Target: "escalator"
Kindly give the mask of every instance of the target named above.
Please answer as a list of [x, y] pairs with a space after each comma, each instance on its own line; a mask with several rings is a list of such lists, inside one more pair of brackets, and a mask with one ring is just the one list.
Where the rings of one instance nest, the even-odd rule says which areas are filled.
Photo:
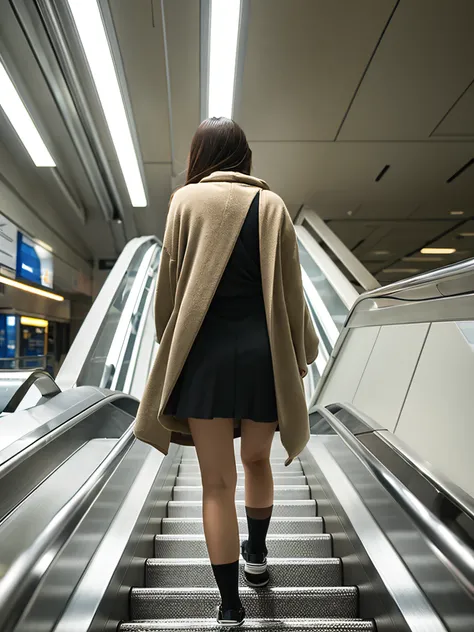
[[[167, 457], [132, 438], [132, 423], [156, 347], [153, 322], [153, 294], [160, 249], [157, 239], [147, 238], [130, 245], [117, 264], [87, 319], [57, 380], [61, 391], [38, 396], [37, 406], [21, 408], [3, 418], [12, 436], [0, 448], [0, 629], [4, 632], [92, 632], [214, 629], [217, 598], [202, 531], [200, 478], [194, 449], [172, 446]], [[380, 303], [380, 319], [400, 312], [400, 305], [383, 295], [362, 297], [344, 320], [335, 313], [332, 326], [326, 318], [330, 311], [317, 288], [316, 276], [302, 256], [306, 295], [315, 324], [326, 329], [327, 349], [322, 336], [323, 354], [304, 382], [311, 411], [312, 436], [306, 451], [286, 469], [281, 446], [276, 441], [271, 454], [275, 481], [275, 506], [268, 543], [273, 579], [269, 589], [255, 591], [243, 587], [248, 629], [407, 632], [472, 632], [474, 624], [474, 511], [471, 501], [405, 452], [377, 415], [372, 422], [353, 405], [332, 404], [345, 398], [358, 362], [345, 360], [344, 347], [357, 341], [355, 333], [367, 336], [365, 317], [372, 319], [379, 314], [373, 307]], [[243, 469], [237, 458], [239, 474], [237, 496], [240, 534], [246, 533], [243, 493]], [[459, 269], [451, 272], [458, 292], [452, 297], [453, 304], [459, 300]], [[449, 274], [443, 280], [445, 306]], [[414, 289], [400, 289], [407, 309], [406, 294]], [[427, 305], [435, 319], [437, 304]], [[422, 294], [427, 296], [426, 280], [422, 280]]]
[[[325, 532], [324, 521], [317, 514], [317, 504], [312, 495], [299, 459], [285, 469], [283, 448], [274, 445], [271, 458], [275, 479], [275, 498], [273, 516], [267, 541], [272, 579], [269, 588], [259, 591], [246, 587], [242, 581], [241, 594], [247, 613], [245, 628], [269, 631], [282, 629], [355, 632], [376, 630], [373, 622], [359, 619], [358, 588], [343, 585], [341, 560], [333, 557], [331, 535]], [[179, 463], [178, 473], [167, 510], [154, 541], [154, 556], [145, 562], [145, 587], [132, 588], [130, 596], [130, 622], [119, 625], [119, 632], [149, 632], [161, 630], [194, 630], [213, 629], [212, 621], [219, 598], [208, 559], [201, 516], [201, 490], [199, 469], [194, 450], [185, 449]], [[238, 463], [237, 506], [240, 533], [243, 538], [247, 531], [244, 502], [243, 470], [236, 453]]]

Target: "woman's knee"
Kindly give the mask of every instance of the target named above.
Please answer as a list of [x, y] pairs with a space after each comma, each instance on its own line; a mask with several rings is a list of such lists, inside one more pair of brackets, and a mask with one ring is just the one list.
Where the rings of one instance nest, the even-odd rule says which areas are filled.
[[264, 453], [259, 451], [254, 451], [246, 453], [244, 450], [241, 455], [242, 462], [245, 468], [255, 470], [262, 470], [269, 466], [269, 454]]
[[236, 472], [213, 472], [211, 473], [203, 473], [202, 478], [202, 482], [204, 493], [207, 495], [222, 496], [231, 495], [235, 495], [237, 477]]

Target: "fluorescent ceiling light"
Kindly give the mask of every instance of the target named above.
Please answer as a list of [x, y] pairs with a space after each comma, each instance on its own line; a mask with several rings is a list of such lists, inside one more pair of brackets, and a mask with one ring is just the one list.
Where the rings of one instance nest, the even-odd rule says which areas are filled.
[[50, 299], [60, 302], [64, 301], [64, 297], [57, 294], [40, 289], [17, 281], [4, 276], [0, 274], [0, 283], [11, 286], [11, 287], [34, 294]]
[[464, 215], [464, 211], [458, 211], [454, 210], [449, 213], [453, 216], [459, 216]]
[[210, 9], [210, 43], [209, 66], [208, 105], [208, 117], [223, 117], [232, 118], [233, 110], [235, 78], [241, 7], [241, 0], [211, 0]]
[[34, 163], [38, 167], [55, 167], [56, 165], [42, 138], [4, 66], [0, 60], [0, 105]]
[[21, 316], [20, 320], [21, 324], [22, 325], [26, 326], [30, 326], [42, 328], [48, 328], [48, 321], [44, 319], [34, 318], [33, 317]]
[[129, 195], [132, 206], [137, 207], [147, 207], [147, 198], [140, 170], [138, 158], [132, 138], [131, 132], [112, 56], [97, 0], [67, 0], [87, 59], [118, 159]]
[[467, 238], [470, 237], [474, 237], [474, 232], [464, 232], [459, 234], [461, 235], [459, 236]]
[[373, 254], [377, 256], [382, 256], [389, 255], [390, 253], [390, 251], [386, 250], [381, 250], [377, 251], [373, 251], [375, 252]]
[[429, 247], [421, 249], [421, 254], [426, 255], [448, 255], [452, 254], [456, 252], [456, 248], [442, 248]]

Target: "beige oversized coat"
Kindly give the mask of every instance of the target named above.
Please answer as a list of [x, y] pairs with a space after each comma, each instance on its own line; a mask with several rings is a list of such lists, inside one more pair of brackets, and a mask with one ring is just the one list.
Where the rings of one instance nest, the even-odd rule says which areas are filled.
[[281, 440], [288, 454], [288, 463], [300, 453], [309, 439], [309, 424], [303, 384], [300, 374], [317, 356], [318, 342], [304, 299], [296, 238], [293, 223], [281, 198], [270, 191], [264, 181], [235, 172], [216, 172], [196, 184], [187, 185], [176, 192], [171, 201], [158, 276], [155, 304], [155, 320], [159, 349], [138, 412], [134, 430], [137, 438], [167, 454], [170, 442], [192, 443], [187, 419], [179, 419], [162, 413], [185, 363], [227, 264], [254, 196], [261, 190], [259, 213], [261, 271], [266, 315], [273, 362]]

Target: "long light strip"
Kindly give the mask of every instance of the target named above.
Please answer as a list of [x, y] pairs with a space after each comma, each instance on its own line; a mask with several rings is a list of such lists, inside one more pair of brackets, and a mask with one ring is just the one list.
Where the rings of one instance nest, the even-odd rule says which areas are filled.
[[211, 0], [210, 33], [209, 80], [208, 91], [208, 117], [223, 117], [232, 118], [233, 110], [236, 67], [241, 7], [241, 0]]
[[23, 316], [21, 316], [20, 321], [21, 325], [37, 327], [47, 329], [49, 324], [47, 320], [38, 318]]
[[37, 167], [55, 167], [56, 165], [42, 138], [12, 81], [5, 68], [0, 60], [0, 105], [19, 137], [26, 150]]
[[424, 255], [448, 255], [453, 254], [457, 251], [455, 248], [443, 248], [429, 247], [425, 247], [427, 248], [422, 248], [420, 252]]
[[67, 0], [86, 56], [115, 149], [129, 195], [132, 206], [137, 207], [147, 207], [147, 198], [139, 166], [138, 158], [133, 141], [117, 76], [112, 55], [97, 0]]
[[0, 274], [0, 283], [2, 283], [23, 291], [24, 291], [41, 296], [45, 298], [51, 299], [59, 302], [64, 301], [64, 297], [60, 295], [37, 288], [17, 281], [4, 276]]

